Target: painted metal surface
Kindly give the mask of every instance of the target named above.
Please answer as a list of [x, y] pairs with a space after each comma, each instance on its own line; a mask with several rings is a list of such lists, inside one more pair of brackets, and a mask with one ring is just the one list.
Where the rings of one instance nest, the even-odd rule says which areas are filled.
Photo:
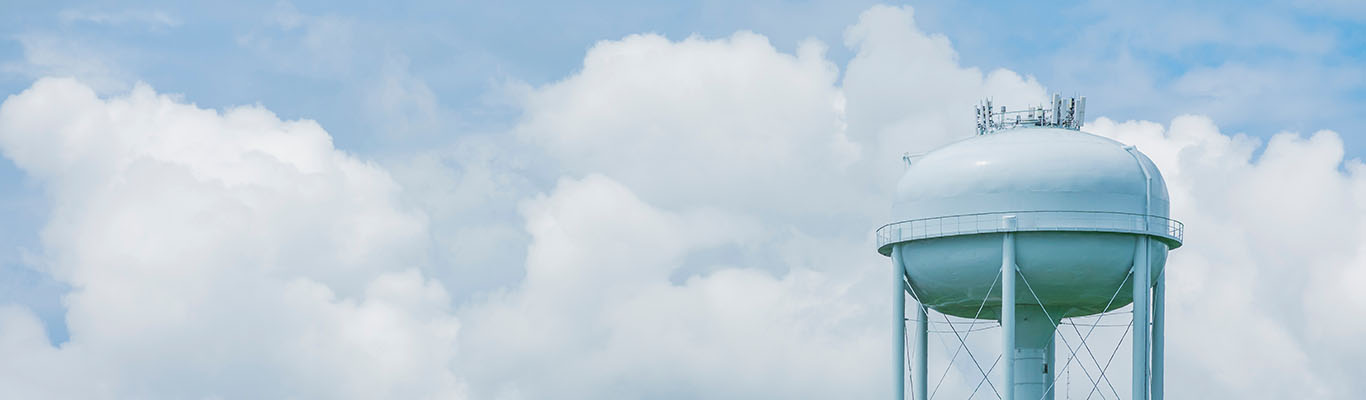
[[1147, 245], [1148, 237], [1141, 237], [1135, 249], [1137, 261], [1134, 266], [1134, 280], [1131, 285], [1133, 294], [1133, 329], [1131, 329], [1132, 339], [1132, 399], [1148, 399], [1149, 335], [1149, 309], [1151, 305], [1149, 296], [1151, 288], [1150, 263], [1144, 262], [1150, 258], [1151, 252]]
[[915, 399], [928, 399], [928, 317], [927, 309], [922, 304], [917, 304], [916, 342], [913, 369], [912, 373]]
[[[900, 262], [894, 262], [891, 271], [892, 276], [893, 308], [892, 318], [893, 334], [896, 343], [893, 350], [893, 364], [895, 368], [894, 389], [899, 397], [904, 396], [905, 388], [904, 384], [906, 367], [905, 350], [905, 337], [906, 315], [905, 311], [906, 295], [906, 288], [904, 282], [904, 270], [899, 267]], [[899, 252], [893, 252], [893, 260], [900, 260], [901, 256]]]
[[1015, 399], [1050, 400], [1054, 398], [1049, 384], [1052, 380], [1052, 372], [1047, 366], [1051, 358], [1050, 351], [1055, 332], [1054, 324], [1039, 306], [1019, 303], [1014, 321], [1015, 343], [1011, 350], [1012, 357], [1011, 364], [1005, 364], [1013, 367], [1013, 385], [1007, 385], [1008, 391]]
[[1154, 287], [1153, 292], [1152, 337], [1151, 362], [1151, 389], [1150, 398], [1154, 400], [1162, 400], [1164, 396], [1164, 363], [1165, 341], [1164, 335], [1165, 327], [1165, 274], [1160, 274]]
[[[1027, 302], [1001, 302], [1001, 311], [1003, 353], [1005, 390], [1004, 396], [1005, 400], [1020, 399], [1052, 400], [1051, 395], [1046, 395], [1048, 370], [1046, 366], [1049, 356], [1045, 354], [1050, 348], [1055, 331], [1055, 327], [1043, 307]], [[1002, 235], [1001, 268], [1002, 298], [1017, 298], [1017, 289], [1024, 280], [1019, 277], [1015, 233], [1007, 232]], [[1002, 224], [1008, 228], [1016, 227], [1015, 217], [1005, 217]]]
[[[1184, 225], [1178, 221], [1164, 217], [1139, 214], [1091, 211], [1009, 211], [947, 216], [896, 222], [882, 226], [876, 231], [878, 251], [886, 256], [891, 254], [893, 244], [913, 240], [951, 236], [1013, 231], [1069, 231], [1131, 233], [1153, 235], [1162, 239], [1173, 249], [1181, 245], [1184, 234]], [[1001, 222], [1004, 216], [1016, 217], [1019, 222], [1015, 228], [1007, 228]]]
[[[1007, 232], [1002, 235], [1002, 247], [1001, 276], [1002, 298], [1015, 298], [1017, 274], [1014, 233]], [[1005, 382], [1015, 382], [1016, 357], [1019, 352], [1013, 351], [1017, 348], [1016, 323], [1003, 323], [1002, 338], [1004, 369], [1003, 375]], [[1000, 321], [1016, 321], [1016, 301], [1001, 302]], [[1015, 398], [1013, 389], [1008, 384], [1005, 389], [1005, 400], [1011, 400]], [[1015, 221], [1013, 217], [1005, 217], [1003, 223], [1008, 227], [1012, 227]]]
[[[893, 221], [907, 221], [952, 216], [1007, 212], [1055, 211], [1088, 211], [1168, 217], [1168, 193], [1160, 173], [1153, 175], [1150, 182], [1122, 143], [1086, 133], [1054, 128], [1019, 128], [962, 140], [934, 150], [917, 159], [905, 172], [899, 181], [892, 213]], [[1138, 153], [1140, 163], [1155, 173], [1157, 169], [1147, 157]]]
[[[1135, 262], [1135, 248], [1141, 235], [1100, 232], [1022, 232], [1015, 232], [1015, 260], [1019, 273], [1031, 282], [1032, 291], [1017, 291], [1013, 299], [1020, 304], [1035, 304], [1035, 294], [1052, 315], [1071, 317], [1090, 315], [1120, 308], [1132, 302], [1132, 291], [1115, 291], [1122, 285], [1126, 287], [1130, 270]], [[1003, 233], [990, 233], [908, 241], [894, 245], [904, 254], [901, 263], [920, 302], [941, 313], [966, 318], [997, 319], [1000, 315], [1002, 294], [1000, 285], [991, 286], [1000, 274]], [[1149, 263], [1155, 275], [1166, 260], [1167, 247], [1160, 239], [1147, 242], [1153, 249]]]
[[[929, 152], [909, 166], [899, 183], [892, 214], [898, 221], [878, 229], [878, 251], [887, 255], [896, 247], [917, 257], [904, 257], [901, 263], [922, 303], [947, 314], [972, 318], [984, 295], [990, 299], [980, 318], [998, 318], [1001, 294], [987, 290], [998, 272], [1002, 233], [1017, 232], [1017, 263], [1020, 273], [1039, 283], [1035, 290], [1050, 312], [1071, 317], [1103, 312], [1131, 303], [1131, 293], [1111, 302], [1113, 289], [1122, 284], [1135, 262], [1133, 250], [1140, 238], [1153, 237], [1148, 267], [1152, 274], [1160, 273], [1167, 250], [1181, 246], [1185, 226], [1168, 217], [1169, 202], [1165, 182], [1149, 158], [1120, 142], [1078, 131], [1043, 127], [1010, 129], [962, 140]], [[1033, 301], [1017, 293], [1016, 301]], [[1014, 225], [1006, 226], [1006, 216], [1013, 217]]]

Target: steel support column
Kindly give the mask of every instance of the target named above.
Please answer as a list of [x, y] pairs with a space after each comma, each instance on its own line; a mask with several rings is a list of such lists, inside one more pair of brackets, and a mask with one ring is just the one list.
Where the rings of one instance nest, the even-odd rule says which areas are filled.
[[1137, 240], [1136, 252], [1134, 259], [1134, 277], [1132, 286], [1133, 294], [1133, 317], [1132, 342], [1133, 348], [1132, 371], [1132, 400], [1148, 400], [1149, 334], [1150, 330], [1149, 317], [1151, 279], [1149, 257], [1149, 238], [1145, 235], [1141, 235]]
[[915, 348], [915, 357], [912, 370], [914, 398], [918, 400], [928, 400], [928, 371], [927, 367], [928, 351], [928, 318], [926, 306], [917, 300], [917, 311], [916, 336], [917, 340]]
[[1153, 292], [1153, 313], [1152, 318], [1153, 322], [1152, 345], [1151, 353], [1152, 355], [1151, 400], [1162, 400], [1164, 393], [1164, 341], [1165, 319], [1165, 271], [1159, 273]]
[[[906, 370], [905, 349], [906, 338], [905, 297], [906, 290], [904, 280], [904, 270], [899, 250], [894, 247], [892, 257], [892, 277], [893, 331], [892, 338], [894, 342], [893, 351], [893, 364], [895, 375], [893, 389], [894, 399], [905, 400], [905, 386], [904, 388]], [[924, 321], [923, 317], [918, 320]]]
[[1014, 400], [1015, 376], [1016, 322], [1016, 297], [1015, 292], [1017, 268], [1015, 256], [1015, 233], [1009, 231], [1016, 227], [1016, 221], [1014, 216], [1003, 217], [1003, 222], [1008, 230], [1003, 235], [1002, 265], [1001, 270], [1002, 277], [1001, 308], [1001, 323], [1003, 328], [1002, 337], [1004, 393], [1006, 400]]

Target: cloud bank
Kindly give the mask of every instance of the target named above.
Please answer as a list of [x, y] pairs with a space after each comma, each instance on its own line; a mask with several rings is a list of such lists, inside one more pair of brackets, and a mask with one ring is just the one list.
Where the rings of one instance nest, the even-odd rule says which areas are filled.
[[[948, 38], [920, 31], [909, 8], [875, 7], [847, 30], [845, 44], [857, 54], [843, 70], [826, 59], [824, 44], [808, 40], [786, 54], [755, 33], [673, 41], [651, 34], [601, 42], [588, 51], [582, 69], [560, 81], [531, 89], [520, 97], [521, 120], [510, 132], [395, 161], [367, 161], [335, 148], [326, 130], [309, 120], [284, 121], [259, 105], [209, 111], [141, 84], [125, 94], [102, 96], [75, 79], [47, 78], [0, 104], [0, 152], [43, 186], [52, 207], [33, 266], [72, 288], [63, 298], [70, 340], [53, 345], [32, 310], [11, 304], [0, 310], [0, 393], [9, 398], [862, 398], [888, 396], [888, 261], [873, 252], [871, 230], [884, 222], [902, 152], [920, 152], [972, 134], [971, 103], [990, 95], [1000, 103], [1029, 104], [1045, 98], [1044, 84], [1014, 72], [961, 66]], [[1365, 356], [1365, 297], [1353, 288], [1366, 277], [1366, 166], [1345, 159], [1338, 133], [1280, 134], [1264, 145], [1244, 136], [1223, 134], [1209, 117], [1184, 116], [1167, 123], [1095, 119], [1085, 130], [1139, 146], [1162, 168], [1171, 192], [1174, 216], [1186, 222], [1188, 243], [1169, 258], [1168, 392], [1186, 397], [1349, 398], [1366, 390], [1352, 362]], [[947, 372], [941, 396], [966, 397], [979, 376], [961, 364]], [[945, 368], [955, 339], [939, 337], [931, 352], [933, 377]], [[979, 359], [1000, 353], [990, 330], [970, 340]], [[1116, 385], [1127, 383], [1127, 370], [1112, 374]], [[1072, 384], [1080, 396], [1090, 385]]]

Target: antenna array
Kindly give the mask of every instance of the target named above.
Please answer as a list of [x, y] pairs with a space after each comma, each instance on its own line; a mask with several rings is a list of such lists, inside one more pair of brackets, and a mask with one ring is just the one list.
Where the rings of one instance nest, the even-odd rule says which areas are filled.
[[989, 134], [1001, 130], [1019, 127], [1054, 127], [1078, 131], [1084, 122], [1085, 96], [1062, 98], [1057, 94], [1053, 94], [1051, 107], [1037, 106], [1022, 110], [1007, 111], [1006, 107], [1002, 106], [997, 110], [990, 98], [975, 107], [976, 113], [977, 131], [979, 135]]

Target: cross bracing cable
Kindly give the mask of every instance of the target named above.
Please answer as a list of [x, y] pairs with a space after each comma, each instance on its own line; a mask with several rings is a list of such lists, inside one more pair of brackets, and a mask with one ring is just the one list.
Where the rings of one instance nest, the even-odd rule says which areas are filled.
[[[1056, 331], [1058, 324], [1052, 317], [1034, 290], [1022, 271], [1018, 271], [1017, 274], [1039, 306], [1043, 313]], [[1118, 399], [1118, 392], [1114, 388], [1113, 383], [1110, 382], [1107, 376], [1102, 373], [1100, 376], [1111, 388], [1115, 393]], [[1067, 341], [1065, 336], [1059, 335], [1057, 336], [1063, 340], [1064, 344], [1071, 352], [1075, 353], [1073, 346]], [[1094, 385], [1099, 386], [1099, 380], [1092, 378], [1087, 370], [1083, 366], [1083, 371], [1087, 373], [1088, 378], [1092, 380]], [[1084, 347], [1088, 353], [1092, 353], [1090, 349], [1083, 341], [1078, 347]], [[1121, 282], [1120, 289], [1123, 287]], [[1092, 357], [1094, 358], [1093, 352]]]
[[[985, 374], [977, 384], [972, 392], [968, 397], [968, 399], [972, 399], [982, 386], [983, 382], [989, 380]], [[1004, 354], [1000, 354], [996, 359], [990, 367], [988, 368], [987, 373], [994, 371], [994, 369], [999, 363], [1001, 359]], [[997, 398], [1000, 399], [1001, 397], [999, 393], [997, 393]]]
[[[1095, 320], [1091, 325], [1090, 329], [1084, 336], [1080, 333], [1079, 329], [1076, 328], [1077, 324], [1072, 323], [1063, 321], [1062, 323], [1072, 325], [1078, 336], [1082, 345], [1087, 351], [1089, 354], [1091, 351], [1086, 344], [1090, 336], [1094, 331], [1096, 327], [1100, 326], [1099, 323], [1104, 316], [1110, 315], [1110, 313], [1103, 313], [1092, 316], [1097, 318]], [[1118, 286], [1116, 290], [1103, 309], [1108, 309], [1113, 303], [1117, 296], [1123, 289], [1126, 283], [1132, 275], [1134, 270], [1131, 268], [1128, 273]], [[1067, 370], [1071, 363], [1074, 359], [1076, 355], [1076, 351], [1069, 346], [1069, 350], [1071, 350], [1071, 353], [1067, 361], [1063, 367], [1058, 370]], [[1055, 379], [1050, 385], [1043, 393], [1047, 393], [1057, 384]], [[1092, 352], [1091, 356], [1097, 367], [1100, 367], [1098, 360], [1095, 360], [1094, 354]], [[1093, 388], [1098, 386], [1098, 382], [1093, 381]], [[1089, 378], [1089, 373], [1083, 365], [1082, 368], [1087, 373]], [[1131, 326], [1132, 322], [1128, 325], [1122, 325], [1127, 327]], [[1118, 313], [1118, 311], [1111, 311], [1114, 313]], [[1028, 288], [1028, 283], [1026, 279], [1026, 284]], [[1025, 279], [1022, 274], [1022, 279]], [[1102, 376], [1104, 376], [1103, 371], [1102, 372]], [[1067, 342], [1064, 340], [1065, 344]], [[1030, 290], [1032, 291], [1032, 287]], [[1070, 387], [1070, 380], [1069, 385]], [[1108, 383], [1108, 377], [1107, 380]]]
[[[932, 399], [942, 385], [944, 379], [951, 368], [952, 360], [955, 360], [960, 351], [966, 351], [971, 360], [984, 377], [988, 375], [982, 368], [969, 348], [967, 349], [965, 336], [959, 335], [952, 322], [948, 319], [947, 315], [940, 313], [943, 318], [960, 342], [960, 344], [950, 359], [950, 365], [946, 366], [945, 370], [938, 381], [933, 392], [930, 396]], [[993, 280], [973, 318], [974, 320], [979, 317], [986, 304], [989, 299], [991, 292], [999, 281], [1000, 277], [998, 274], [996, 279]], [[997, 396], [1000, 397], [1000, 393], [989, 380], [987, 382]], [[919, 300], [919, 295], [914, 293], [914, 288], [911, 287], [912, 292]]]
[[[1101, 374], [1103, 375], [1111, 364], [1115, 356], [1120, 348], [1121, 348], [1125, 338], [1127, 338], [1129, 330], [1133, 327], [1132, 320], [1128, 327], [1122, 335], [1120, 340], [1117, 344], [1109, 359], [1104, 367], [1102, 367]], [[1088, 395], [1087, 399], [1090, 400], [1091, 393], [1095, 393], [1099, 386], [1094, 386], [1092, 390]], [[1116, 395], [1118, 399], [1118, 394], [1116, 394]]]

